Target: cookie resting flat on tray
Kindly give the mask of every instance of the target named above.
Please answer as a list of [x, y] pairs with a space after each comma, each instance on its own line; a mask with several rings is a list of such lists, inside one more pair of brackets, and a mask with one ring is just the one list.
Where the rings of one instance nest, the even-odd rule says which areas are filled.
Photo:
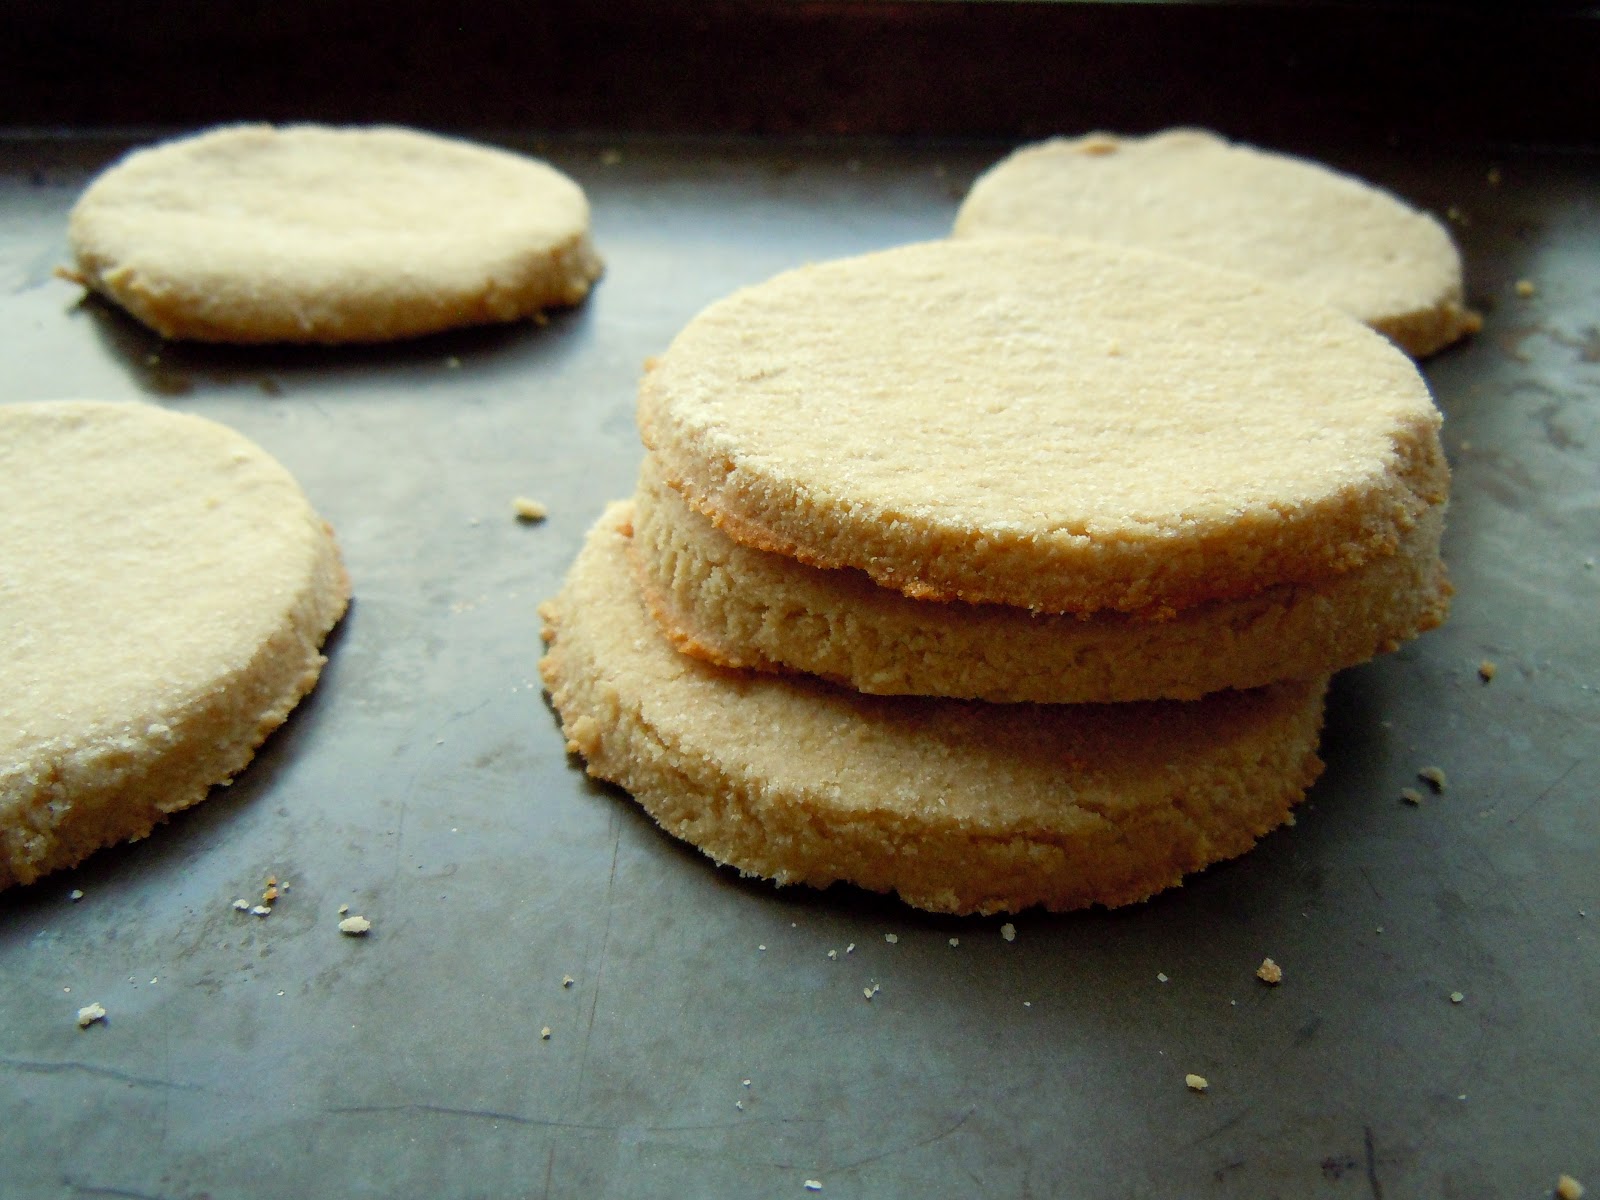
[[576, 182], [541, 161], [489, 146], [400, 128], [242, 125], [223, 127], [132, 152], [93, 181], [72, 209], [68, 231], [76, 268], [68, 276], [104, 295], [166, 338], [220, 342], [376, 343], [466, 326], [512, 321], [583, 300], [602, 268], [591, 241], [588, 200]]
[[323, 640], [345, 610], [350, 586], [330, 531], [285, 469], [245, 437], [211, 421], [139, 403], [54, 402], [0, 406], [0, 622], [7, 648], [0, 658], [0, 887], [30, 882], [46, 872], [75, 864], [97, 848], [144, 836], [168, 815], [204, 799], [211, 787], [232, 778], [319, 678]]
[[1386, 335], [1414, 357], [1432, 353], [1480, 327], [1480, 319], [1464, 307], [1462, 258], [1442, 224], [1371, 184], [1306, 160], [1238, 144], [1201, 130], [1179, 128], [1137, 139], [1100, 134], [1025, 145], [984, 173], [972, 186], [954, 223], [957, 237], [1007, 233], [1044, 233], [1140, 246], [1259, 275], [1348, 313]]

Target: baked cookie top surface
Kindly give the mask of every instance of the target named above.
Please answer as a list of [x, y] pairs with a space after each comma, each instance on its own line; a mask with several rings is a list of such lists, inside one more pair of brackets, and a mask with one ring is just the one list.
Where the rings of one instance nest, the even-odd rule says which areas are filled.
[[1060, 138], [1022, 147], [978, 177], [954, 222], [957, 237], [1005, 233], [1048, 233], [1142, 246], [1261, 276], [1344, 311], [1388, 334], [1414, 355], [1429, 353], [1477, 325], [1464, 308], [1460, 252], [1439, 222], [1373, 185], [1306, 160], [1232, 143], [1202, 130], [1176, 129], [1138, 139], [1096, 134], [1074, 139]]
[[[0, 405], [0, 621], [7, 647], [0, 659], [0, 850], [13, 849], [13, 869], [60, 865], [49, 839], [79, 798], [119, 802], [153, 764], [192, 758], [200, 776], [162, 766], [160, 779], [186, 794], [149, 797], [150, 810], [182, 807], [235, 769], [317, 676], [316, 647], [344, 609], [349, 587], [328, 531], [289, 472], [246, 438], [214, 422], [141, 403], [54, 402]], [[121, 828], [116, 814], [80, 814], [110, 833], [98, 843], [149, 831]], [[33, 841], [17, 850], [18, 822]], [[220, 774], [203, 777], [207, 767], [226, 761]], [[7, 854], [0, 854], [0, 882], [8, 873]], [[226, 741], [243, 741], [235, 756]]]
[[1314, 757], [1326, 678], [1179, 702], [1114, 705], [1003, 705], [912, 697], [870, 697], [812, 679], [728, 672], [675, 652], [642, 606], [627, 559], [631, 507], [611, 505], [594, 528], [556, 599], [541, 608], [552, 644], [540, 667], [572, 749], [585, 755], [591, 772], [625, 786], [671, 831], [741, 869], [785, 881], [825, 885], [838, 879], [899, 893], [914, 904], [953, 912], [1124, 903], [1144, 898], [1210, 862], [1236, 854], [1283, 820], [1321, 766]]
[[589, 202], [576, 182], [543, 162], [500, 149], [402, 128], [242, 125], [219, 128], [132, 152], [92, 182], [70, 213], [69, 236], [79, 277], [167, 337], [222, 341], [373, 341], [516, 317], [581, 300], [601, 268], [589, 241]]
[[1440, 417], [1415, 366], [1379, 336], [1342, 314], [1250, 277], [1128, 248], [1037, 237], [956, 240], [915, 245], [791, 271], [710, 306], [683, 330], [640, 384], [640, 431], [670, 481], [735, 540], [822, 566], [853, 566], [914, 597], [1008, 603], [1041, 611], [1166, 610], [1350, 569], [1393, 549], [1421, 511], [1443, 499], [1449, 480], [1437, 433]]

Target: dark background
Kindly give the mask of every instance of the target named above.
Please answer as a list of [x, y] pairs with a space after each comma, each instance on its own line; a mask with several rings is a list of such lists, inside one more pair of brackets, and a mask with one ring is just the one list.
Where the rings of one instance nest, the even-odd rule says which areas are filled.
[[1570, 4], [1265, 4], [664, 2], [430, 3], [417, 0], [241, 5], [173, 0], [136, 4], [11, 4], [0, 46], [0, 124], [23, 127], [189, 125], [229, 118], [395, 121], [439, 128], [606, 132], [1022, 137], [1095, 126], [1133, 132], [1179, 122], [1224, 128], [1239, 137], [1302, 150], [1377, 139], [1453, 144], [1594, 145], [1600, 131], [1600, 8]]

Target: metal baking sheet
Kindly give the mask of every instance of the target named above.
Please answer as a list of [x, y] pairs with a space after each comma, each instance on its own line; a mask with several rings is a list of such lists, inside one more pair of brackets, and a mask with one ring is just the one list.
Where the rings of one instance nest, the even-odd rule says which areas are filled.
[[[1335, 682], [1324, 747], [1328, 768], [1293, 827], [1145, 905], [1118, 911], [1004, 919], [941, 919], [841, 886], [823, 893], [743, 881], [660, 833], [619, 791], [585, 781], [537, 686], [538, 617], [604, 502], [629, 493], [640, 454], [632, 406], [641, 364], [705, 303], [788, 266], [944, 234], [965, 186], [1005, 145], [507, 139], [552, 159], [587, 187], [608, 272], [587, 305], [550, 321], [357, 351], [172, 347], [50, 275], [65, 258], [64, 217], [80, 186], [127, 142], [43, 134], [0, 144], [0, 401], [99, 396], [199, 413], [241, 429], [289, 466], [339, 533], [357, 595], [321, 684], [233, 786], [141, 841], [0, 899], [0, 1194], [10, 1196], [807, 1196], [1030, 1196], [1538, 1196], [1564, 1171], [1599, 1186], [1600, 826], [1598, 787], [1600, 440], [1600, 162], [1574, 155], [1366, 152], [1337, 160], [1451, 218], [1486, 325], [1478, 338], [1427, 363], [1456, 472], [1446, 550], [1459, 594], [1448, 626]], [[1399, 798], [1429, 764], [1448, 772], [1446, 791], [1413, 808]], [[266, 919], [234, 910], [272, 875], [290, 887]], [[374, 922], [363, 941], [339, 935], [344, 904]], [[550, 506], [543, 525], [512, 520], [518, 494]], [[1284, 966], [1277, 989], [1253, 976], [1265, 955]], [[75, 1011], [94, 1000], [109, 1017], [80, 1031]]]

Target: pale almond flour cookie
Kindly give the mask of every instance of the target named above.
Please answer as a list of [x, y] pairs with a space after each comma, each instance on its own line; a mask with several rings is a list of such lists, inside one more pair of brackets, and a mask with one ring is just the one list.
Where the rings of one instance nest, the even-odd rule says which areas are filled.
[[1430, 354], [1480, 326], [1480, 319], [1464, 308], [1460, 252], [1439, 222], [1370, 184], [1305, 160], [1229, 142], [1206, 131], [1180, 128], [1138, 139], [1099, 134], [1025, 145], [976, 180], [955, 219], [956, 237], [1003, 233], [1044, 233], [1142, 246], [1261, 276], [1346, 312], [1390, 337], [1413, 356]]
[[243, 436], [210, 421], [141, 404], [59, 403], [0, 405], [0, 623], [7, 647], [0, 657], [0, 887], [28, 882], [120, 840], [141, 838], [168, 815], [202, 800], [212, 786], [232, 778], [317, 679], [324, 660], [319, 647], [346, 607], [350, 587], [330, 532], [286, 470]]
[[1249, 598], [1196, 605], [1163, 620], [1121, 615], [1034, 614], [1019, 607], [914, 600], [875, 583], [861, 570], [811, 568], [791, 558], [743, 546], [724, 535], [663, 481], [653, 459], [646, 456], [636, 497], [631, 550], [646, 604], [678, 649], [725, 666], [812, 673], [866, 692], [1058, 703], [1193, 698], [1223, 688], [1248, 688], [1286, 679], [1320, 677], [1367, 659], [1440, 624], [1447, 612], [1450, 590], [1439, 554], [1443, 506], [1428, 509], [1403, 536], [1397, 552], [1312, 584], [1273, 586]]
[[541, 161], [498, 149], [403, 128], [244, 125], [224, 127], [130, 153], [93, 182], [73, 208], [68, 225], [77, 281], [109, 298], [165, 337], [215, 342], [378, 342], [460, 327], [514, 320], [581, 301], [602, 269], [590, 239], [589, 203], [576, 182]]
[[951, 913], [1014, 911], [1038, 905], [1057, 910], [1137, 902], [1218, 860], [1238, 855], [1286, 819], [1322, 766], [1315, 752], [1326, 680], [1288, 683], [1249, 692], [1226, 692], [1198, 701], [1105, 706], [996, 705], [924, 698], [863, 696], [816, 680], [729, 672], [675, 652], [641, 604], [628, 560], [630, 505], [608, 507], [555, 599], [542, 607], [549, 647], [540, 668], [571, 750], [584, 756], [589, 773], [625, 787], [667, 831], [746, 874], [822, 887], [839, 880], [898, 895], [916, 907]]
[[1347, 316], [1253, 277], [1130, 248], [1042, 238], [951, 239], [793, 270], [708, 307], [679, 334], [640, 385], [639, 427], [667, 479], [735, 541], [823, 567], [854, 567], [914, 598], [999, 603], [1045, 612], [1170, 614], [1196, 604], [1249, 597], [1277, 585], [1311, 583], [1394, 554], [1418, 521], [1447, 497], [1448, 470], [1437, 435], [1441, 418], [1415, 366], [1389, 343]]

